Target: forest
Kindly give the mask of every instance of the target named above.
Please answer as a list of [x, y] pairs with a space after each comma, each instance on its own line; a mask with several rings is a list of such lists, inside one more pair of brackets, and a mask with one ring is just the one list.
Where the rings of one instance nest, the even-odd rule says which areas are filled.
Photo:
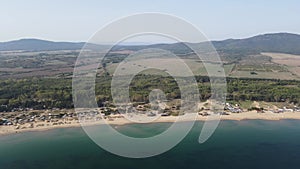
[[[73, 108], [72, 85], [72, 78], [29, 78], [25, 79], [16, 79], [0, 80], [0, 112], [8, 112], [17, 109], [31, 108], [32, 109]], [[227, 77], [227, 94], [226, 99], [229, 101], [255, 101], [278, 102], [285, 102], [299, 104], [300, 102], [300, 81], [294, 80], [259, 79], [243, 78], [231, 78]], [[131, 82], [129, 89], [130, 99], [134, 102], [148, 102], [148, 97], [151, 90], [155, 89], [159, 89], [163, 91], [168, 99], [180, 99], [180, 90], [174, 78], [158, 75], [148, 75], [142, 74], [136, 76]], [[107, 101], [111, 102], [111, 76], [101, 76], [96, 79], [95, 95], [96, 93], [96, 100], [99, 106], [103, 106], [103, 102]], [[210, 98], [211, 92], [210, 79], [206, 76], [196, 76], [197, 81], [200, 94], [200, 100], [204, 101]]]

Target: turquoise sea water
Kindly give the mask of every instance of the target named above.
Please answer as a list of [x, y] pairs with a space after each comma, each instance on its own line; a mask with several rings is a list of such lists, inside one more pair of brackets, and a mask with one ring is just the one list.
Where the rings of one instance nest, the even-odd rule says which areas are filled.
[[[144, 159], [132, 159], [120, 157], [112, 154], [101, 149], [87, 137], [81, 128], [73, 128], [57, 129], [40, 132], [31, 132], [23, 133], [7, 136], [0, 136], [0, 169], [143, 169], [164, 169], [168, 168], [177, 169], [191, 169], [189, 168], [205, 169], [300, 169], [300, 121], [294, 120], [270, 121], [252, 120], [246, 121], [222, 121], [215, 133], [206, 143], [200, 145], [197, 141], [203, 122], [197, 122], [192, 130], [186, 138], [179, 144], [171, 150], [158, 156]], [[135, 135], [140, 137], [144, 137], [158, 133], [171, 124], [166, 123], [159, 123], [155, 124], [136, 124], [132, 125], [118, 126], [118, 130], [129, 135]]]

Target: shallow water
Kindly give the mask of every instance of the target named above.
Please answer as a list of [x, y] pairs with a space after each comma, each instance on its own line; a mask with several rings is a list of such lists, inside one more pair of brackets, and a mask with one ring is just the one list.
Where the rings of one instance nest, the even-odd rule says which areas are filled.
[[[7, 136], [0, 136], [0, 169], [93, 169], [97, 168], [106, 169], [118, 169], [153, 168], [157, 169], [164, 168], [183, 168], [188, 169], [192, 168], [211, 169], [251, 169], [255, 168], [290, 169], [300, 169], [300, 121], [296, 120], [266, 121], [258, 120], [247, 120], [243, 121], [222, 121], [215, 133], [206, 143], [200, 144], [197, 142], [203, 122], [197, 122], [192, 130], [186, 138], [179, 144], [171, 150], [158, 156], [144, 159], [130, 159], [117, 156], [103, 150], [87, 137], [81, 128], [71, 128], [57, 129], [41, 132], [31, 132], [23, 133]], [[147, 137], [161, 132], [171, 124], [167, 123], [158, 123], [156, 124], [138, 124], [119, 126], [117, 129], [121, 132], [132, 136], [143, 137]]]

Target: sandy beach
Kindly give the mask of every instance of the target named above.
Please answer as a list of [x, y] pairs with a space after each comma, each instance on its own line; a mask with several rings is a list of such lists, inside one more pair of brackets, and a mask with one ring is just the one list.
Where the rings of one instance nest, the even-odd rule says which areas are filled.
[[[77, 120], [66, 121], [60, 120], [61, 123], [53, 125], [53, 123], [45, 122], [37, 122], [29, 124], [25, 124], [20, 128], [15, 128], [17, 127], [12, 125], [10, 126], [0, 126], [0, 135], [6, 135], [24, 132], [33, 131], [43, 131], [58, 128], [79, 127], [82, 125], [100, 125], [106, 123], [112, 125], [120, 125], [131, 124], [136, 123], [125, 118], [118, 116], [119, 117], [114, 117], [107, 119], [103, 119], [95, 121], [90, 121], [81, 123]], [[255, 111], [248, 111], [241, 113], [230, 113], [227, 115], [221, 115], [220, 118], [222, 120], [274, 120], [293, 119], [300, 120], [300, 112], [271, 113], [271, 112], [258, 113]], [[178, 116], [161, 116], [149, 123], [154, 123], [175, 122], [178, 118]], [[204, 121], [214, 119], [210, 116], [206, 116], [198, 115], [195, 121]], [[213, 116], [216, 118], [217, 116]]]

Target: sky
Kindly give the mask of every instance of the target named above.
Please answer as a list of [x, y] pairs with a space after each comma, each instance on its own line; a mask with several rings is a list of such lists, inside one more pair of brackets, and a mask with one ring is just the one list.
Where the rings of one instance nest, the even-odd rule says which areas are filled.
[[10, 0], [8, 1], [0, 0], [0, 41], [7, 41], [25, 38], [36, 38], [57, 41], [72, 41], [77, 42], [81, 41], [85, 42], [97, 31], [112, 21], [122, 17], [138, 13], [147, 12], [160, 12], [177, 16], [186, 20], [194, 25], [200, 30], [211, 40], [221, 40], [231, 38], [245, 38], [260, 34], [281, 32], [300, 33], [300, 1], [298, 0], [231, 0], [208, 0], [204, 1], [198, 0], [147, 0], [80, 0], [16, 0]]

